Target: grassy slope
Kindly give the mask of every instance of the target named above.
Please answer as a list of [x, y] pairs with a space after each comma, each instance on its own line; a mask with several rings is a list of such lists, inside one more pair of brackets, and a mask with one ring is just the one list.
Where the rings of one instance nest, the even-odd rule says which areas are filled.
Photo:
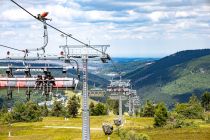
[[[0, 139], [3, 140], [9, 139], [7, 138], [9, 130], [10, 129], [12, 137], [9, 138], [11, 140], [39, 140], [43, 139], [50, 140], [80, 140], [82, 135], [80, 129], [69, 129], [61, 128], [57, 129], [53, 128], [47, 128], [43, 126], [72, 126], [81, 127], [82, 123], [81, 118], [74, 118], [67, 120], [65, 120], [62, 118], [46, 117], [42, 122], [26, 123], [17, 123], [13, 124], [11, 128], [6, 125], [0, 125]], [[199, 120], [201, 123], [199, 127], [195, 128], [182, 128], [176, 129], [154, 128], [152, 126], [153, 122], [153, 118], [126, 118], [126, 123], [124, 126], [125, 129], [130, 130], [134, 130], [139, 133], [145, 133], [149, 135], [152, 140], [208, 140], [210, 137], [210, 124], [202, 124], [202, 121]], [[112, 122], [114, 116], [100, 116], [96, 117], [91, 117], [90, 123], [92, 128], [101, 128], [102, 122]], [[91, 130], [91, 140], [106, 140], [108, 136], [104, 136], [103, 132], [100, 129], [99, 131]], [[119, 140], [116, 131], [111, 136], [111, 140]]]
[[[65, 121], [63, 118], [54, 118], [50, 117], [44, 119], [43, 122], [29, 123], [17, 123], [12, 126], [11, 130], [13, 137], [10, 139], [19, 140], [29, 140], [27, 139], [34, 140], [39, 140], [43, 139], [50, 140], [81, 140], [81, 130], [77, 129], [64, 129], [44, 128], [44, 126], [73, 126], [80, 127], [82, 126], [82, 122], [80, 117], [78, 118], [70, 119]], [[91, 117], [91, 127], [95, 128], [101, 128], [101, 124], [105, 121], [111, 121], [112, 118], [108, 117]], [[102, 131], [91, 131], [91, 139], [96, 140], [107, 140], [107, 139], [106, 135], [105, 137]], [[0, 139], [7, 139], [8, 131], [8, 127], [6, 126], [1, 126], [0, 133]], [[115, 134], [113, 135], [112, 135], [111, 139], [118, 139], [116, 134]]]

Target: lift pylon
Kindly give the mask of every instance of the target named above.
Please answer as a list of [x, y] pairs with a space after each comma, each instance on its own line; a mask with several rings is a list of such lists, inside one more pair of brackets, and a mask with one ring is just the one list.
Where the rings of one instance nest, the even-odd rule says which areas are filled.
[[65, 59], [72, 58], [78, 59], [82, 59], [82, 63], [83, 79], [83, 87], [82, 92], [83, 90], [82, 97], [83, 101], [82, 108], [82, 140], [90, 140], [90, 123], [89, 112], [88, 97], [89, 99], [88, 90], [88, 61], [89, 59], [100, 58], [103, 63], [107, 63], [106, 62], [111, 59], [106, 53], [106, 49], [111, 45], [91, 45], [87, 46], [83, 45], [65, 45], [59, 47], [63, 49], [63, 56]]
[[127, 100], [127, 96], [129, 95], [130, 87], [130, 80], [125, 80], [119, 79], [121, 80], [110, 80], [110, 84], [107, 88], [107, 92], [111, 93], [110, 94], [110, 98], [112, 99], [119, 100], [119, 119], [122, 121], [120, 122], [124, 122], [121, 120], [123, 120], [122, 109], [122, 102], [123, 100]]

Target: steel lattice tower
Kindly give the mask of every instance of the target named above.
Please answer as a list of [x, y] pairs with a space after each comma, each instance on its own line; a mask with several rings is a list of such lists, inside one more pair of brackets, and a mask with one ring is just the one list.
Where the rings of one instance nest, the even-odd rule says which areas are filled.
[[89, 113], [88, 96], [88, 83], [87, 85], [88, 77], [88, 64], [87, 66], [88, 61], [88, 57], [87, 55], [83, 55], [82, 57], [83, 71], [83, 91], [82, 95], [83, 93], [82, 99], [83, 97], [83, 101], [82, 110], [83, 108], [82, 115], [82, 125], [83, 123], [82, 130], [82, 139], [85, 140], [89, 140], [90, 138], [90, 124]]
[[[109, 61], [110, 59], [110, 57], [106, 54], [105, 53], [106, 50], [109, 45], [91, 45], [92, 48], [88, 48], [87, 46], [81, 45], [70, 45], [66, 46], [66, 45], [64, 46], [60, 46], [60, 48], [63, 48], [64, 52], [66, 58], [73, 57], [73, 58], [82, 59], [82, 63], [83, 81], [83, 87], [82, 92], [83, 90], [82, 97], [83, 101], [82, 102], [82, 140], [90, 140], [90, 125], [89, 108], [88, 101], [89, 97], [88, 92], [88, 60], [94, 58], [98, 58], [99, 56], [103, 63], [106, 63], [108, 59]], [[92, 49], [95, 48], [100, 48], [100, 52], [97, 50]]]

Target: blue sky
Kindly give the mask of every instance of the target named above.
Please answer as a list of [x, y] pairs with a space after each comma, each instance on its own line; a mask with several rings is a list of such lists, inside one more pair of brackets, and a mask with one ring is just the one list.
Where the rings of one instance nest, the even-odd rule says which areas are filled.
[[[75, 37], [80, 39], [85, 42], [92, 44], [110, 44], [111, 46], [108, 50], [111, 55], [117, 57], [161, 57], [183, 50], [195, 49], [210, 48], [210, 0], [15, 0], [34, 14], [37, 14], [44, 11], [49, 11], [49, 18], [54, 19], [49, 23], [60, 28], [66, 32], [71, 34]], [[43, 35], [42, 24], [36, 21], [8, 0], [0, 0], [0, 44], [6, 45], [22, 49], [27, 48], [32, 48], [42, 46], [43, 42]], [[59, 53], [59, 45], [65, 44], [65, 39], [60, 36], [60, 34], [49, 28], [49, 44], [46, 49], [50, 53]], [[69, 39], [69, 44], [75, 44], [77, 43]], [[1, 53], [5, 54], [6, 50], [2, 49]]]

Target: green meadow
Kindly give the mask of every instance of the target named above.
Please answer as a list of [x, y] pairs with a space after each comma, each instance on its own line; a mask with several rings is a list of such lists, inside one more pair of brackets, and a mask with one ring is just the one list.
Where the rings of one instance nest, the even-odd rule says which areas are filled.
[[[19, 123], [15, 123], [10, 126], [8, 125], [0, 125], [0, 140], [81, 140], [82, 134], [81, 125], [82, 127], [82, 121], [81, 117], [75, 118], [71, 118], [67, 120], [61, 117], [45, 117], [42, 122]], [[169, 129], [165, 128], [153, 128], [153, 118], [143, 118], [125, 117], [125, 124], [121, 127], [127, 130], [133, 130], [138, 133], [144, 133], [149, 136], [151, 140], [210, 140], [210, 124], [206, 124], [203, 120], [189, 120], [194, 121], [197, 125], [196, 127], [184, 128]], [[91, 140], [107, 140], [107, 136], [105, 136], [101, 128], [103, 122], [107, 122], [112, 123], [115, 116], [91, 116], [90, 122], [91, 126]], [[111, 136], [111, 140], [121, 140], [118, 136], [118, 132], [116, 127], [114, 127], [115, 131]], [[10, 136], [8, 135], [10, 131]]]

